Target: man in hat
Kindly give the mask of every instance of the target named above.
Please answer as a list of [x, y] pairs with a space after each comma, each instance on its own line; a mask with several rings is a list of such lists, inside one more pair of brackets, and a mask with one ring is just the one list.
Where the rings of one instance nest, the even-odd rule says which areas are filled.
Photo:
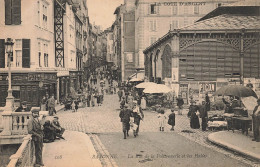
[[206, 111], [210, 111], [210, 99], [208, 95], [208, 92], [206, 92], [205, 95], [205, 107]]
[[124, 139], [126, 139], [126, 136], [129, 136], [128, 131], [129, 133], [130, 127], [130, 123], [129, 125], [130, 117], [132, 112], [129, 108], [128, 110], [128, 104], [125, 104], [123, 109], [121, 109], [119, 116], [121, 119], [122, 124], [122, 128], [124, 136]]
[[51, 124], [52, 126], [53, 128], [54, 126], [55, 132], [55, 139], [57, 137], [65, 140], [64, 137], [62, 137], [63, 134], [65, 130], [66, 129], [62, 128], [58, 120], [59, 118], [56, 116], [55, 116]]
[[31, 109], [27, 106], [27, 102], [25, 101], [24, 100], [21, 104], [21, 106], [16, 109], [15, 112], [29, 112], [30, 110]]
[[48, 107], [49, 115], [52, 116], [55, 111], [55, 115], [56, 114], [55, 105], [55, 101], [54, 96], [53, 94], [48, 100]]
[[182, 110], [184, 102], [183, 97], [182, 99], [181, 95], [178, 95], [178, 98], [175, 100], [177, 100], [178, 112], [179, 115], [182, 115]]
[[252, 117], [253, 129], [254, 135], [254, 139], [251, 140], [253, 141], [260, 142], [259, 128], [260, 124], [260, 106], [259, 108], [260, 104], [260, 99], [258, 99], [257, 102], [257, 106], [254, 108]]
[[32, 117], [28, 122], [28, 133], [32, 135], [32, 142], [34, 142], [35, 152], [36, 161], [36, 165], [34, 165], [38, 167], [40, 166], [44, 166], [42, 159], [42, 155], [43, 141], [43, 128], [38, 118], [39, 116], [39, 110], [37, 109], [33, 109], [32, 112]]

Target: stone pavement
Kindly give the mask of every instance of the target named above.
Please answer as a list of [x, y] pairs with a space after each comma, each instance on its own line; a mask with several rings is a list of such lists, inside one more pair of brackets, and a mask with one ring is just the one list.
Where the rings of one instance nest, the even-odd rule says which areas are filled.
[[[82, 108], [79, 109], [78, 112], [66, 111], [61, 110], [58, 113], [60, 120], [61, 125], [68, 130], [83, 132], [89, 134], [92, 142], [95, 148], [99, 148], [106, 149], [101, 146], [97, 146], [101, 144], [97, 141], [98, 137], [94, 135], [99, 134], [118, 132], [122, 132], [122, 127], [119, 116], [119, 104], [117, 95], [105, 95], [104, 100], [104, 104], [101, 106]], [[207, 138], [209, 134], [213, 133], [212, 131], [208, 131], [204, 132], [199, 129], [191, 129], [189, 125], [189, 120], [187, 116], [187, 110], [183, 110], [183, 115], [176, 115], [176, 124], [174, 133], [170, 130], [171, 126], [166, 125], [164, 133], [170, 133], [174, 134], [177, 133], [189, 139], [210, 149], [213, 149], [224, 154], [229, 157], [231, 157], [249, 164], [253, 166], [257, 163], [250, 161], [245, 157], [235, 154], [210, 143]], [[150, 111], [145, 110], [144, 113], [145, 116], [144, 121], [141, 121], [140, 126], [140, 133], [147, 132], [159, 132], [158, 124], [157, 113]], [[101, 162], [103, 166], [110, 162]], [[182, 130], [187, 130], [192, 133], [186, 133]]]
[[256, 142], [251, 140], [253, 139], [249, 137], [241, 134], [241, 132], [236, 132], [234, 133], [230, 131], [219, 131], [221, 132], [216, 132], [209, 135], [208, 138], [211, 142], [226, 148], [230, 150], [234, 151], [249, 157], [250, 158], [254, 159], [260, 162], [260, 142]]
[[55, 142], [51, 143], [44, 143], [43, 152], [43, 157], [44, 165], [47, 167], [74, 167], [72, 166], [79, 167], [100, 167], [102, 166], [100, 162], [97, 158], [93, 158], [92, 159], [93, 155], [97, 155], [97, 154], [90, 140], [89, 136], [81, 132], [65, 131], [64, 136], [65, 140], [59, 139], [61, 140], [55, 140]]

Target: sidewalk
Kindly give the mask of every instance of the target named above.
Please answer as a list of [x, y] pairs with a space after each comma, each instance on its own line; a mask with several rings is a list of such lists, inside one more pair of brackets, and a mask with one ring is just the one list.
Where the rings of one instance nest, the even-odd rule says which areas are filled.
[[208, 140], [211, 142], [228, 149], [239, 153], [249, 158], [254, 159], [258, 161], [260, 161], [260, 142], [256, 142], [251, 140], [253, 139], [248, 136], [244, 135], [240, 132], [236, 132], [234, 133], [231, 131], [222, 131], [220, 132], [216, 132], [208, 135]]
[[75, 166], [80, 167], [100, 167], [102, 166], [100, 161], [96, 158], [92, 158], [93, 156], [97, 157], [97, 154], [88, 135], [85, 134], [80, 132], [70, 131], [65, 131], [64, 135], [62, 136], [67, 140], [55, 140], [55, 142], [51, 143], [44, 143], [43, 152], [43, 161], [45, 166], [48, 167], [71, 167]]

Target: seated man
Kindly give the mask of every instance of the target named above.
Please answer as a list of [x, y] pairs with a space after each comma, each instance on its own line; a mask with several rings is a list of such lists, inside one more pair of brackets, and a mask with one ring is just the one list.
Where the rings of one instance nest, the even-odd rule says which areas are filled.
[[27, 106], [27, 102], [25, 101], [24, 100], [21, 104], [21, 106], [16, 109], [15, 112], [29, 112], [30, 110], [31, 109]]
[[54, 138], [56, 138], [57, 137], [65, 140], [62, 136], [65, 130], [65, 129], [61, 127], [59, 121], [58, 122], [58, 117], [56, 116], [55, 115], [54, 119], [51, 124], [52, 126], [53, 128], [54, 126], [55, 134]]
[[47, 143], [52, 142], [55, 140], [55, 130], [53, 126], [51, 126], [51, 124], [50, 120], [46, 120], [48, 121], [45, 121], [44, 126], [43, 124], [44, 130], [43, 129], [44, 134], [43, 141]]

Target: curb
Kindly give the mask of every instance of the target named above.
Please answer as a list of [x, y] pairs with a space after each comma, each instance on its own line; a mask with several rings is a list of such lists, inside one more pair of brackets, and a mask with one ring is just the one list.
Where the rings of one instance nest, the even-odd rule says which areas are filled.
[[215, 133], [213, 133], [208, 135], [208, 139], [210, 142], [215, 144], [219, 146], [227, 149], [238, 153], [245, 156], [250, 157], [248, 158], [253, 159], [260, 162], [260, 155], [246, 150], [244, 150], [238, 147], [231, 144], [227, 143], [226, 142], [215, 139], [215, 137], [216, 133], [219, 133], [217, 132]]

